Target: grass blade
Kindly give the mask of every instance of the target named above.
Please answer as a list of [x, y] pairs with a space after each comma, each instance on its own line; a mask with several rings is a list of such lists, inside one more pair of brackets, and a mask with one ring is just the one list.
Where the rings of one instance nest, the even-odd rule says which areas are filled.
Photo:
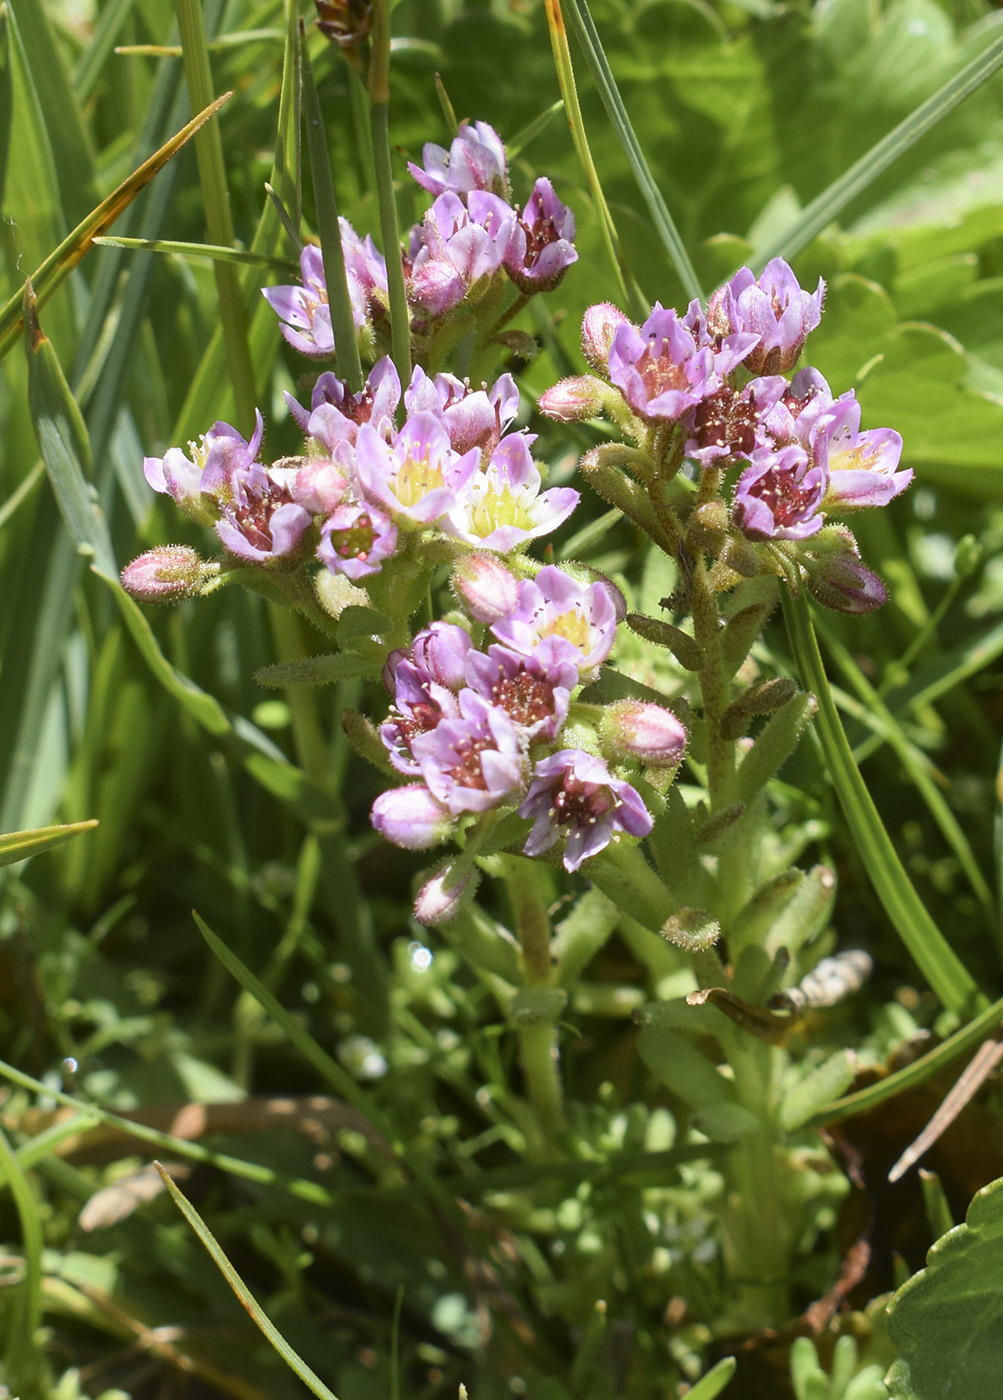
[[935, 924], [908, 877], [856, 765], [838, 715], [821, 660], [805, 597], [793, 598], [783, 590], [784, 617], [802, 685], [815, 694], [819, 707], [817, 719], [818, 731], [829, 772], [865, 867], [885, 910], [907, 948], [945, 1008], [959, 1016], [985, 1002], [974, 981]]
[[6, 1319], [9, 1329], [6, 1352], [9, 1379], [26, 1394], [42, 1394], [44, 1384], [42, 1354], [36, 1340], [42, 1320], [42, 1271], [43, 1235], [39, 1211], [26, 1176], [4, 1133], [0, 1129], [0, 1176], [10, 1188], [20, 1223], [24, 1256], [24, 1280], [16, 1290]]
[[[127, 178], [72, 231], [32, 274], [31, 280], [39, 306], [43, 306], [90, 249], [95, 237], [105, 232], [161, 169], [233, 94], [226, 93], [202, 111]], [[23, 326], [21, 293], [11, 297], [0, 309], [0, 360], [8, 352], [21, 333]]]
[[927, 1054], [864, 1089], [852, 1093], [824, 1106], [807, 1121], [806, 1127], [821, 1126], [871, 1109], [894, 1095], [915, 1087], [981, 1041], [998, 1027], [1003, 1019], [1003, 997], [983, 1011], [970, 1022]]
[[628, 115], [585, 0], [566, 0], [573, 30], [582, 48], [612, 125], [619, 138], [657, 231], [689, 299], [704, 297], [702, 289], [681, 237], [648, 166]]
[[286, 1364], [319, 1400], [338, 1400], [334, 1394], [285, 1340], [258, 1304], [229, 1261], [202, 1218], [159, 1163], [154, 1163], [167, 1190], [250, 1317]]
[[370, 127], [376, 189], [380, 213], [380, 222], [387, 272], [393, 358], [402, 386], [411, 382], [410, 320], [400, 250], [400, 236], [393, 181], [389, 135], [389, 118], [390, 0], [374, 0], [368, 80], [368, 91], [370, 102]]
[[345, 265], [340, 226], [322, 113], [314, 82], [304, 29], [301, 33], [301, 62], [303, 108], [325, 278], [327, 288], [338, 374], [354, 393], [362, 389], [363, 377]]
[[[254, 371], [249, 344], [244, 299], [240, 281], [232, 265], [217, 261], [214, 265], [221, 326], [226, 348], [227, 361], [237, 407], [238, 425], [249, 431], [253, 422], [256, 404]], [[209, 240], [216, 244], [233, 246], [234, 237], [222, 144], [218, 124], [197, 132], [195, 144]], [[200, 0], [175, 0], [182, 43], [184, 67], [193, 109], [202, 110], [213, 101], [213, 85]]]
[[544, 0], [556, 71], [573, 140], [600, 222], [603, 237], [625, 304], [630, 304], [637, 316], [644, 318], [648, 309], [626, 263], [610, 210], [606, 201], [591, 153], [579, 102], [565, 24], [559, 0]]
[[103, 236], [93, 239], [95, 245], [137, 250], [146, 250], [193, 258], [203, 258], [215, 261], [246, 264], [264, 268], [280, 276], [294, 276], [298, 274], [298, 264], [287, 260], [224, 245], [187, 242], [150, 238]]
[[850, 201], [864, 190], [901, 155], [988, 79], [1003, 63], [1003, 34], [988, 45], [986, 49], [909, 115], [806, 207], [794, 224], [772, 243], [758, 250], [753, 266], [759, 270], [774, 256], [793, 257], [826, 227]]
[[78, 822], [0, 835], [0, 866], [10, 865], [43, 851], [59, 845], [77, 835], [94, 828], [99, 824], [95, 818]]

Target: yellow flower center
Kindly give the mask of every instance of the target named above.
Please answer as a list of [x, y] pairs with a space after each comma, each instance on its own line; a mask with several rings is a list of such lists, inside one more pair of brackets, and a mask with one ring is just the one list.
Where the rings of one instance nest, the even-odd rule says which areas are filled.
[[558, 636], [567, 640], [584, 652], [589, 649], [589, 624], [579, 608], [573, 608], [552, 618], [541, 631], [541, 640], [549, 636]]
[[513, 526], [527, 530], [532, 529], [532, 519], [524, 504], [525, 494], [514, 495], [507, 484], [501, 490], [486, 488], [469, 514], [471, 532], [484, 539], [500, 526]]
[[415, 458], [409, 454], [398, 470], [393, 489], [402, 506], [412, 507], [422, 500], [432, 491], [445, 485], [440, 467], [431, 463], [427, 457]]

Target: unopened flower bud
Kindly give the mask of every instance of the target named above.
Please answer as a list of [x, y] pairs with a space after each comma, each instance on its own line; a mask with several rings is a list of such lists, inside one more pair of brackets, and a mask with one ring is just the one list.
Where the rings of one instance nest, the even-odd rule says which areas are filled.
[[471, 616], [478, 622], [489, 625], [513, 612], [518, 604], [518, 580], [494, 555], [474, 554], [461, 559], [454, 568], [452, 582], [457, 595]]
[[314, 515], [331, 515], [342, 502], [348, 490], [348, 479], [330, 459], [322, 458], [306, 462], [297, 472], [292, 496], [295, 502]]
[[459, 866], [455, 861], [440, 867], [424, 880], [416, 896], [414, 906], [414, 916], [418, 922], [427, 925], [439, 925], [447, 922], [456, 916], [472, 897], [479, 882], [479, 872], [472, 866]]
[[648, 765], [662, 767], [675, 766], [681, 760], [687, 741], [686, 730], [674, 714], [666, 708], [653, 703], [634, 700], [624, 700], [611, 705], [605, 711], [599, 729], [604, 748], [614, 758], [637, 760]]
[[540, 395], [537, 406], [540, 412], [558, 421], [573, 422], [596, 417], [601, 412], [603, 404], [603, 385], [591, 376], [586, 375], [565, 378]]
[[428, 849], [447, 840], [453, 829], [453, 821], [448, 811], [424, 785], [412, 784], [384, 792], [375, 800], [371, 813], [372, 826], [392, 843], [406, 849], [419, 850]]
[[121, 577], [125, 590], [141, 602], [174, 602], [198, 595], [208, 577], [218, 572], [218, 566], [202, 560], [192, 547], [177, 545], [165, 545], [141, 554], [122, 570]]
[[615, 332], [619, 326], [628, 322], [629, 318], [611, 303], [599, 303], [588, 308], [584, 314], [582, 328], [582, 347], [583, 355], [592, 367], [598, 371], [606, 373], [607, 369], [609, 352]]
[[873, 611], [885, 603], [889, 594], [882, 579], [851, 553], [827, 555], [808, 564], [809, 569], [808, 588], [817, 601], [830, 608], [844, 613], [858, 615]]

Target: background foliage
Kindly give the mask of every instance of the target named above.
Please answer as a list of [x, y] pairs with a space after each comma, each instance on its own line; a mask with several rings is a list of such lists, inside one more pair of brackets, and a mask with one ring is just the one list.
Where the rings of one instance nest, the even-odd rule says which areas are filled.
[[[303, 1391], [248, 1320], [168, 1198], [127, 1209], [146, 1148], [108, 1126], [83, 1140], [56, 1119], [58, 1090], [197, 1144], [185, 1189], [280, 1330], [342, 1400], [378, 1394], [567, 1397], [664, 1396], [701, 1373], [717, 1284], [714, 1228], [700, 1212], [714, 1150], [694, 1167], [673, 1151], [676, 1098], [638, 1054], [633, 1009], [671, 991], [672, 952], [623, 924], [574, 991], [562, 1044], [580, 1150], [575, 1161], [534, 1161], [521, 1115], [512, 1035], [499, 1026], [492, 977], [505, 979], [507, 949], [453, 947], [407, 921], [414, 859], [377, 841], [366, 819], [379, 779], [351, 755], [336, 716], [366, 698], [353, 680], [311, 702], [257, 685], [260, 667], [324, 645], [279, 628], [265, 603], [234, 591], [146, 619], [125, 610], [69, 537], [39, 458], [22, 343], [0, 365], [0, 831], [99, 818], [99, 827], [26, 864], [0, 868], [0, 1056], [12, 1068], [2, 1114], [4, 1280], [19, 1303], [0, 1312], [2, 1380], [22, 1395], [295, 1396]], [[873, 618], [826, 620], [822, 642], [861, 769], [922, 897], [989, 998], [1002, 992], [995, 846], [1003, 584], [1003, 85], [996, 78], [905, 155], [797, 259], [802, 283], [826, 276], [830, 303], [812, 355], [832, 384], [855, 384], [868, 423], [898, 427], [919, 484], [861, 540], [893, 596]], [[592, 13], [641, 144], [706, 289], [784, 232], [797, 211], [1000, 32], [996, 12], [976, 0], [803, 3], [595, 0]], [[171, 8], [155, 0], [0, 4], [0, 238], [5, 299], [78, 222], [191, 115]], [[41, 322], [84, 416], [94, 488], [118, 564], [179, 530], [142, 480], [142, 460], [236, 415], [211, 262], [178, 253], [95, 246], [41, 309]], [[522, 383], [535, 393], [579, 366], [578, 329], [586, 305], [619, 295], [561, 110], [542, 4], [532, 0], [403, 0], [394, 8], [391, 122], [403, 224], [421, 210], [403, 161], [449, 133], [434, 88], [437, 73], [457, 115], [490, 121], [517, 148], [516, 184], [545, 171], [578, 214], [580, 262], [529, 328], [542, 344]], [[263, 191], [274, 169], [287, 16], [278, 0], [205, 2], [215, 90], [235, 92], [219, 119], [236, 240], [276, 261], [240, 266], [257, 399], [269, 417], [272, 455], [296, 448], [282, 397], [302, 373], [259, 295], [295, 256]], [[838, 1134], [836, 1160], [858, 1156], [877, 1211], [870, 1268], [850, 1292], [845, 1320], [875, 1378], [895, 1356], [872, 1302], [921, 1265], [927, 1245], [999, 1171], [1000, 1115], [991, 1095], [969, 1109], [931, 1158], [941, 1187], [880, 1183], [950, 1083], [950, 1074]], [[873, 897], [815, 747], [807, 742], [784, 771], [779, 822], [812, 820], [813, 857], [837, 869], [841, 895], [828, 940], [873, 951], [878, 969], [862, 996], [809, 1028], [807, 1055], [855, 1042], [865, 1063], [946, 1026]], [[583, 63], [578, 66], [591, 149], [634, 277], [649, 301], [683, 298]], [[310, 39], [341, 210], [361, 232], [378, 232], [361, 91], [345, 63], [317, 34]], [[194, 148], [186, 147], [114, 226], [114, 235], [204, 242], [205, 212]], [[832, 1288], [860, 1200], [832, 1179], [831, 1197], [806, 1228], [800, 1308]], [[637, 579], [640, 542], [589, 500], [555, 549]], [[229, 975], [190, 917], [192, 908], [334, 1062], [310, 1061]], [[728, 1395], [788, 1395], [789, 1337], [749, 1339]], [[555, 483], [570, 478], [580, 448], [534, 421]], [[381, 1132], [345, 1103], [339, 1073], [353, 1079]], [[643, 680], [651, 656], [628, 643], [619, 663]], [[448, 1201], [412, 1178], [416, 1167], [452, 1181]], [[217, 1105], [187, 1127], [165, 1106]], [[655, 601], [672, 585], [653, 571], [639, 585]], [[780, 628], [767, 641], [775, 665], [790, 665]], [[825, 1153], [810, 1139], [817, 1208]], [[18, 1287], [26, 1258], [41, 1294]], [[384, 1141], [407, 1144], [407, 1172]], [[577, 886], [553, 876], [554, 902]], [[44, 1308], [44, 1346], [31, 1335]]]

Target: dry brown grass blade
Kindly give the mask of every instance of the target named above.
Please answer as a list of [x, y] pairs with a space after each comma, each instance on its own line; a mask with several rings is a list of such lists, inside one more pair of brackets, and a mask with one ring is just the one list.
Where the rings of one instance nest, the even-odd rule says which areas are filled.
[[895, 1163], [887, 1175], [889, 1183], [896, 1182], [923, 1156], [955, 1119], [1003, 1058], [1003, 1041], [995, 1037], [984, 1041], [926, 1126]]
[[[229, 91], [210, 104], [144, 162], [85, 218], [31, 275], [31, 282], [40, 307], [46, 302], [90, 249], [95, 238], [105, 233], [152, 179], [187, 142], [234, 95]], [[0, 359], [15, 344], [23, 330], [22, 299], [20, 291], [0, 307]]]

